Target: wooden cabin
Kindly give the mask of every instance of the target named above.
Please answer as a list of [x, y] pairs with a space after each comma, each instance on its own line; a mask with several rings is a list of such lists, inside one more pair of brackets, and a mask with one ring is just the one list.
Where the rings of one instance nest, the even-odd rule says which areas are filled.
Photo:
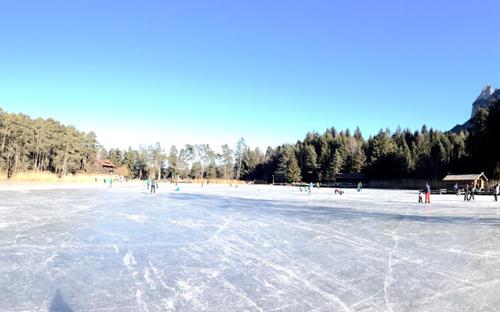
[[115, 165], [108, 160], [97, 160], [95, 163], [95, 167], [97, 172], [101, 173], [105, 173], [110, 174], [114, 173], [115, 169], [116, 169], [116, 165]]
[[447, 188], [450, 189], [454, 188], [455, 184], [458, 184], [459, 189], [463, 189], [467, 183], [471, 187], [478, 184], [480, 190], [484, 190], [487, 186], [488, 180], [484, 173], [480, 173], [478, 174], [470, 174], [454, 175], [450, 174], [446, 176], [443, 180], [447, 184]]

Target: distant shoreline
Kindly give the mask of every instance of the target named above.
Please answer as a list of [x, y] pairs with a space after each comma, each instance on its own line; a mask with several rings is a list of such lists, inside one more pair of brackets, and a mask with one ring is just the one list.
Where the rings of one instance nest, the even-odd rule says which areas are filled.
[[[64, 189], [92, 188], [109, 188], [109, 184], [99, 183], [70, 182], [62, 182], [58, 183], [48, 182], [36, 182], [14, 181], [10, 181], [6, 182], [0, 182], [0, 191], [20, 191], [41, 190]], [[144, 184], [139, 181], [132, 181], [128, 182], [114, 182], [112, 188], [121, 188], [125, 187], [140, 186]]]

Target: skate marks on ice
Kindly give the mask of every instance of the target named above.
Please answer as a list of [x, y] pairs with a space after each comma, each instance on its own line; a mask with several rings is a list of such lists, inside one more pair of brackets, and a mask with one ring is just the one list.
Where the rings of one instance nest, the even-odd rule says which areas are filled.
[[181, 193], [160, 193], [151, 197], [121, 189], [106, 190], [36, 191], [20, 194], [14, 192], [1, 194], [0, 231], [0, 305], [9, 311], [46, 311], [52, 306], [63, 306], [75, 311], [352, 311], [453, 311], [457, 310], [494, 311], [500, 304], [497, 291], [500, 286], [500, 223], [494, 207], [482, 201], [475, 208], [435, 198], [431, 213], [413, 203], [413, 195], [395, 191], [390, 200], [381, 199], [381, 193], [365, 191], [360, 196], [347, 192], [341, 200], [320, 189], [307, 198], [293, 189], [260, 186], [239, 188], [207, 187], [202, 190], [186, 186]]

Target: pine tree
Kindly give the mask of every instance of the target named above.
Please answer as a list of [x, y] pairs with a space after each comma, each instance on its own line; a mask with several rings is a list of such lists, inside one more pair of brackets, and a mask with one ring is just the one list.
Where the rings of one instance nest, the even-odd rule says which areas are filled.
[[336, 181], [337, 176], [341, 173], [344, 164], [344, 160], [342, 154], [341, 154], [339, 149], [336, 149], [330, 161], [327, 173], [327, 180], [330, 181]]
[[303, 153], [303, 166], [302, 175], [307, 182], [313, 182], [317, 181], [318, 177], [317, 172], [318, 163], [316, 151], [312, 145], [305, 145]]
[[257, 154], [249, 148], [247, 147], [245, 151], [243, 153], [241, 163], [241, 178], [242, 178], [246, 180], [253, 180], [254, 178], [254, 172], [256, 167], [258, 163]]
[[191, 157], [191, 153], [189, 150], [187, 144], [186, 147], [181, 149], [179, 153], [178, 162], [178, 168], [179, 176], [181, 179], [185, 179], [188, 177], [189, 171], [189, 162]]
[[297, 182], [301, 180], [300, 171], [296, 157], [294, 152], [291, 146], [284, 146], [278, 153], [278, 158], [277, 167], [274, 174], [276, 182], [284, 182], [288, 183]]
[[236, 148], [235, 155], [236, 165], [235, 163], [236, 169], [236, 179], [239, 180], [241, 176], [241, 170], [243, 158], [243, 154], [246, 149], [247, 148], [246, 143], [244, 138], [241, 138], [238, 142]]
[[179, 161], [178, 151], [175, 145], [172, 145], [170, 149], [169, 155], [168, 158], [168, 169], [170, 173], [172, 180], [173, 180], [177, 181], [178, 177]]
[[234, 178], [233, 177], [233, 171], [232, 173], [233, 163], [232, 165], [233, 160], [232, 156], [233, 152], [226, 143], [222, 147], [222, 153], [221, 157], [223, 170], [223, 177], [225, 180]]

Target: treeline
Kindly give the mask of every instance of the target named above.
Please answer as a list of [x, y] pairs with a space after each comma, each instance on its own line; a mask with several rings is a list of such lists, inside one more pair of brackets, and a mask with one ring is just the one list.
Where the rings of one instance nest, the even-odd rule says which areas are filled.
[[[499, 179], [500, 149], [500, 101], [492, 102], [489, 110], [480, 109], [472, 120], [472, 128], [457, 133], [437, 131], [423, 126], [420, 131], [414, 131], [398, 129], [394, 132], [383, 130], [365, 140], [358, 127], [352, 134], [349, 130], [338, 131], [334, 128], [328, 129], [322, 134], [316, 133], [308, 133], [304, 140], [292, 145], [282, 145], [275, 149], [268, 149], [262, 163], [250, 161], [247, 167], [254, 168], [244, 178], [282, 182], [304, 181], [309, 182], [333, 182], [341, 174], [363, 174], [369, 179], [385, 180], [400, 179], [441, 179], [448, 173], [475, 173], [484, 172], [491, 178]], [[256, 159], [251, 150], [247, 150], [248, 155], [244, 159]]]
[[128, 150], [112, 149], [99, 156], [102, 158], [106, 158], [114, 164], [118, 166], [117, 173], [126, 177], [143, 179], [149, 176], [159, 179], [169, 178], [178, 180], [207, 178], [212, 179], [218, 178], [231, 179], [235, 178], [237, 173], [234, 169], [233, 154], [233, 150], [226, 145], [221, 146], [221, 152], [217, 153], [207, 144], [194, 145], [188, 144], [179, 150], [173, 145], [167, 153], [163, 148], [159, 142], [154, 145], [148, 146], [142, 146], [136, 150], [129, 147]]
[[467, 153], [466, 148], [467, 133], [445, 133], [423, 127], [420, 131], [403, 130], [399, 129], [393, 133], [388, 130], [382, 130], [372, 137], [365, 140], [358, 129], [352, 134], [349, 130], [338, 131], [334, 128], [328, 129], [322, 134], [316, 133], [308, 133], [305, 139], [293, 145], [285, 145], [278, 147], [268, 162], [261, 165], [256, 172], [256, 178], [269, 179], [269, 173], [273, 172], [275, 181], [282, 182], [302, 181], [313, 182], [334, 182], [339, 175], [356, 175], [363, 174], [369, 178], [376, 179], [426, 178], [435, 179], [442, 177], [447, 171], [455, 171], [460, 168], [462, 160]]
[[338, 131], [332, 127], [321, 134], [314, 132], [307, 134], [304, 140], [291, 144], [285, 144], [274, 148], [268, 147], [265, 153], [257, 148], [253, 149], [247, 146], [244, 139], [239, 140], [233, 152], [227, 145], [222, 146], [220, 153], [213, 151], [209, 145], [186, 145], [179, 150], [173, 145], [168, 154], [164, 152], [159, 144], [134, 150], [122, 151], [115, 149], [109, 151], [108, 157], [112, 162], [126, 167], [126, 172], [135, 178], [144, 177], [151, 171], [157, 177], [181, 179], [198, 178], [218, 178], [268, 182], [334, 182], [341, 175], [363, 174], [369, 179], [385, 180], [402, 179], [440, 179], [448, 173], [471, 173], [484, 172], [491, 177], [497, 177], [496, 167], [500, 157], [497, 146], [499, 137], [500, 113], [499, 103], [493, 103], [490, 111], [480, 110], [473, 119], [473, 128], [459, 133], [438, 131], [424, 126], [418, 131], [403, 130], [398, 129], [394, 132], [383, 130], [365, 140], [358, 127], [353, 133], [349, 130]]
[[388, 130], [382, 130], [376, 135], [365, 140], [358, 128], [352, 133], [348, 130], [338, 131], [334, 128], [327, 129], [324, 133], [308, 133], [303, 141], [292, 144], [285, 144], [274, 148], [268, 147], [265, 154], [257, 148], [253, 149], [246, 145], [245, 140], [241, 139], [233, 150], [226, 145], [222, 146], [220, 153], [216, 152], [208, 145], [186, 145], [179, 150], [173, 145], [167, 153], [158, 142], [155, 146], [142, 147], [136, 150], [130, 148], [126, 151], [111, 149], [104, 156], [119, 167], [119, 174], [136, 178], [145, 178], [148, 174], [160, 178], [186, 179], [217, 178], [272, 182], [334, 182], [340, 174], [364, 174], [371, 178], [382, 179], [421, 178], [439, 179], [448, 171], [456, 172], [469, 169], [467, 144], [470, 136], [466, 133], [445, 133], [424, 127], [420, 131], [400, 130], [392, 133]]
[[472, 128], [457, 133], [440, 131], [424, 126], [418, 131], [398, 129], [394, 132], [383, 130], [365, 140], [358, 127], [352, 134], [349, 129], [338, 131], [332, 127], [323, 133], [309, 132], [304, 139], [293, 144], [286, 144], [273, 148], [269, 146], [265, 152], [247, 146], [244, 139], [240, 139], [233, 149], [226, 144], [215, 150], [207, 144], [192, 145], [188, 144], [179, 149], [173, 145], [167, 152], [160, 144], [125, 150], [115, 149], [105, 150], [98, 144], [94, 133], [79, 132], [73, 126], [65, 126], [51, 119], [32, 119], [25, 115], [0, 112], [0, 169], [10, 176], [22, 170], [45, 170], [62, 174], [94, 170], [93, 164], [96, 159], [108, 159], [119, 167], [116, 173], [133, 178], [145, 178], [150, 175], [157, 178], [184, 179], [218, 178], [268, 182], [335, 182], [339, 175], [362, 174], [369, 179], [441, 179], [447, 172], [458, 173], [485, 172], [489, 177], [498, 178], [497, 168], [500, 158], [498, 145], [500, 134], [500, 102], [494, 102], [489, 110], [480, 109], [472, 121]]
[[0, 109], [0, 173], [9, 177], [21, 172], [30, 170], [35, 171], [49, 171], [60, 174], [75, 173], [81, 171], [89, 171], [94, 164], [99, 147], [96, 136], [93, 132], [86, 133], [79, 131], [72, 126], [66, 126], [52, 119], [32, 119], [28, 115], [8, 113]]

